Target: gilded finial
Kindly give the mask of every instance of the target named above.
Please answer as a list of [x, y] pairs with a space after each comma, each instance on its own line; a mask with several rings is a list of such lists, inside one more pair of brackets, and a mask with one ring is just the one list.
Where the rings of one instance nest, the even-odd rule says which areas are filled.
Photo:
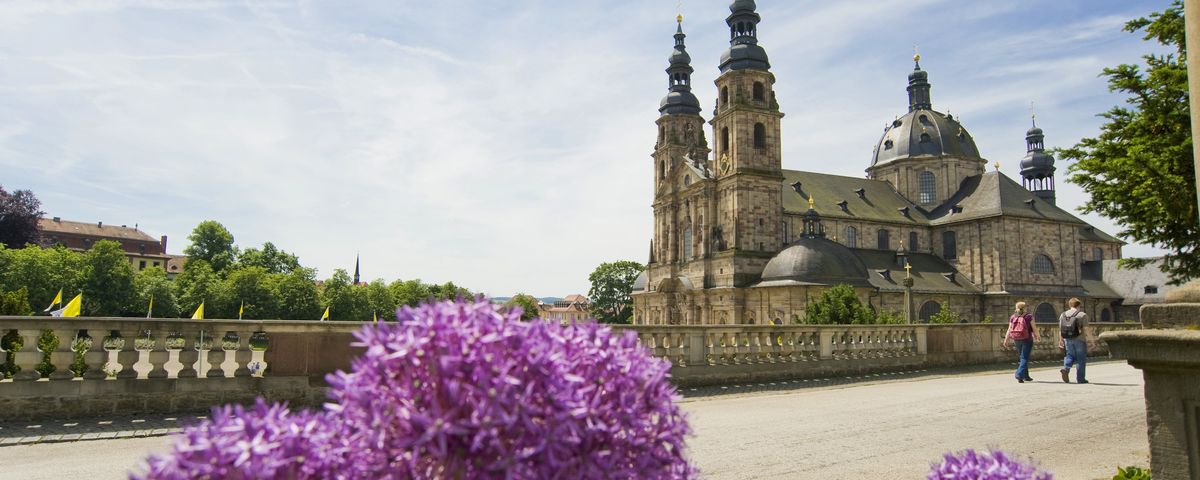
[[676, 16], [677, 23], [682, 23], [683, 18], [682, 14], [680, 14]]
[[914, 43], [913, 48], [914, 53], [913, 58], [914, 61], [917, 65], [919, 68], [919, 61], [921, 58], [918, 46]]
[[906, 272], [906, 278], [911, 278], [911, 267], [910, 263], [906, 260], [904, 268]]
[[993, 165], [997, 172], [1000, 168], [1000, 163], [998, 161], [993, 164], [995, 165]]
[[809, 208], [810, 210], [814, 209], [815, 202], [813, 196], [810, 194], [808, 201]]

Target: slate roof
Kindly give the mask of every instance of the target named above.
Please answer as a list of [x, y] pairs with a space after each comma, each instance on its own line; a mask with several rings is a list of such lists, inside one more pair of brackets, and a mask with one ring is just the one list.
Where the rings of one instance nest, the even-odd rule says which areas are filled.
[[[823, 218], [850, 219], [923, 225], [928, 224], [928, 219], [922, 212], [885, 181], [794, 170], [783, 170], [782, 201], [784, 212], [796, 214], [807, 212], [809, 195], [815, 200], [814, 208]], [[847, 201], [845, 210], [837, 204], [842, 201]], [[900, 210], [908, 207], [909, 216], [905, 216]], [[793, 186], [796, 182], [800, 182], [799, 193]], [[855, 191], [859, 189], [864, 190], [861, 198]]]
[[92, 237], [107, 238], [121, 240], [135, 240], [157, 243], [161, 241], [137, 229], [123, 226], [103, 225], [96, 223], [87, 223], [58, 219], [38, 218], [38, 230], [47, 233], [61, 233]]
[[[1124, 298], [1124, 304], [1131, 305], [1139, 305], [1165, 302], [1165, 294], [1177, 287], [1167, 285], [1170, 277], [1159, 269], [1161, 258], [1141, 268], [1135, 269], [1118, 267], [1119, 260], [1102, 260], [1104, 283], [1112, 287], [1117, 298]], [[1157, 294], [1145, 294], [1145, 286], [1152, 286], [1157, 287]]]
[[1080, 283], [1084, 290], [1086, 290], [1088, 296], [1098, 298], [1122, 298], [1121, 294], [1117, 292], [1102, 280], [1085, 279], [1081, 279]]
[[1002, 215], [1083, 225], [1087, 224], [1064, 210], [1041, 199], [1013, 180], [995, 171], [965, 178], [957, 192], [945, 202], [930, 212], [931, 224], [936, 225], [948, 224]]
[[1128, 243], [1104, 232], [1089, 225], [1080, 229], [1080, 238], [1087, 241], [1119, 243], [1123, 245]]
[[[956, 270], [943, 260], [935, 255], [924, 253], [908, 253], [908, 262], [912, 267], [911, 273], [914, 280], [913, 291], [923, 293], [968, 294], [978, 294], [982, 291], [960, 274], [948, 275]], [[895, 252], [886, 250], [858, 249], [850, 249], [868, 268], [870, 283], [881, 291], [892, 292], [904, 292], [903, 280], [905, 276], [905, 269], [895, 261]], [[886, 277], [879, 272], [886, 272], [890, 277]]]

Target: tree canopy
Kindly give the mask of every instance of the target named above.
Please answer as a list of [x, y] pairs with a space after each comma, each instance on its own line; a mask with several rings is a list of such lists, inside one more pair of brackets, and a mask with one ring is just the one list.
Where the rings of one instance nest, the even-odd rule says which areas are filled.
[[521, 319], [527, 321], [538, 317], [540, 313], [538, 307], [539, 301], [533, 296], [523, 293], [518, 293], [503, 304], [506, 310], [514, 307], [518, 307], [522, 309]]
[[637, 277], [644, 269], [642, 265], [633, 261], [602, 262], [589, 276], [591, 287], [588, 294], [591, 312], [601, 323], [612, 323], [625, 324], [629, 323], [632, 316], [632, 300], [631, 296], [633, 284]]
[[861, 301], [851, 285], [839, 284], [821, 292], [820, 296], [814, 300], [810, 300], [806, 308], [804, 324], [874, 324], [874, 315]]
[[234, 236], [221, 224], [212, 220], [206, 220], [197, 225], [187, 239], [192, 243], [183, 250], [184, 254], [189, 257], [186, 268], [190, 268], [194, 260], [203, 260], [212, 268], [213, 272], [220, 274], [228, 267], [233, 264], [237, 257], [237, 252], [234, 246]]
[[[1119, 235], [1167, 249], [1161, 269], [1169, 274], [1173, 284], [1200, 277], [1200, 227], [1196, 202], [1196, 185], [1190, 122], [1182, 3], [1176, 0], [1169, 9], [1126, 22], [1124, 30], [1130, 32], [1145, 31], [1144, 40], [1153, 40], [1172, 49], [1172, 53], [1142, 56], [1147, 65], [1145, 71], [1138, 65], [1124, 64], [1102, 70], [1111, 91], [1127, 94], [1126, 106], [1116, 106], [1099, 115], [1106, 120], [1097, 137], [1083, 139], [1073, 147], [1056, 151], [1060, 158], [1071, 160], [1069, 181], [1080, 185], [1091, 197], [1081, 208], [1085, 212], [1095, 212], [1112, 219], [1122, 227]], [[1124, 259], [1123, 263], [1136, 267], [1149, 263], [1149, 259]]]
[[40, 210], [40, 202], [30, 190], [15, 190], [9, 194], [0, 184], [0, 243], [10, 248], [19, 248], [28, 243], [36, 243], [38, 238], [37, 221], [45, 213]]

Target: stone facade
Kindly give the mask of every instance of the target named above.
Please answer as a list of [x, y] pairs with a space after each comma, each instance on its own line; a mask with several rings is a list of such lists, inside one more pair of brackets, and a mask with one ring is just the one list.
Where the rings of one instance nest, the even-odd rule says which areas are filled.
[[[861, 300], [878, 312], [911, 312], [912, 318], [920, 320], [945, 307], [954, 310], [965, 321], [1004, 321], [1017, 300], [1042, 309], [1040, 319], [1058, 315], [1070, 297], [1081, 298], [1094, 319], [1115, 319], [1122, 300], [1087, 263], [1120, 258], [1122, 243], [1054, 205], [1053, 158], [1043, 151], [1043, 132], [1035, 126], [1026, 137], [1035, 166], [1023, 168], [1023, 174], [1036, 175], [1037, 193], [997, 171], [989, 172], [971, 137], [952, 116], [932, 110], [928, 74], [918, 66], [909, 77], [909, 112], [891, 123], [881, 139], [865, 179], [783, 169], [781, 113], [765, 52], [756, 43], [758, 15], [750, 4], [734, 4], [730, 18], [731, 46], [723, 57], [711, 127], [711, 151], [703, 129], [705, 122], [686, 82], [675, 82], [679, 72], [691, 73], [690, 56], [683, 55], [682, 27], [676, 33], [676, 53], [671, 57], [672, 91], [663, 102], [654, 154], [654, 236], [647, 270], [637, 282], [634, 294], [634, 324], [697, 325], [789, 323], [805, 319], [806, 304], [831, 285], [815, 271], [796, 272], [779, 281], [764, 279], [764, 270], [786, 250], [802, 243], [834, 242], [849, 249], [845, 253], [859, 258], [865, 270], [855, 288]], [[897, 275], [917, 277], [909, 309]], [[806, 219], [815, 222], [815, 231], [804, 232]], [[803, 259], [801, 264], [821, 264], [822, 259]], [[912, 258], [911, 272], [901, 269]]]

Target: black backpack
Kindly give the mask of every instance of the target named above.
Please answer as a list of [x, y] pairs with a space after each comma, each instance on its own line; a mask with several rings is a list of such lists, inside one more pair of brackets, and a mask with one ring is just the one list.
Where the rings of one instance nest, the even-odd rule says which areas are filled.
[[1075, 318], [1083, 312], [1077, 310], [1074, 315], [1068, 316], [1064, 314], [1065, 324], [1060, 323], [1060, 333], [1062, 337], [1066, 339], [1075, 338], [1080, 335], [1079, 325]]

